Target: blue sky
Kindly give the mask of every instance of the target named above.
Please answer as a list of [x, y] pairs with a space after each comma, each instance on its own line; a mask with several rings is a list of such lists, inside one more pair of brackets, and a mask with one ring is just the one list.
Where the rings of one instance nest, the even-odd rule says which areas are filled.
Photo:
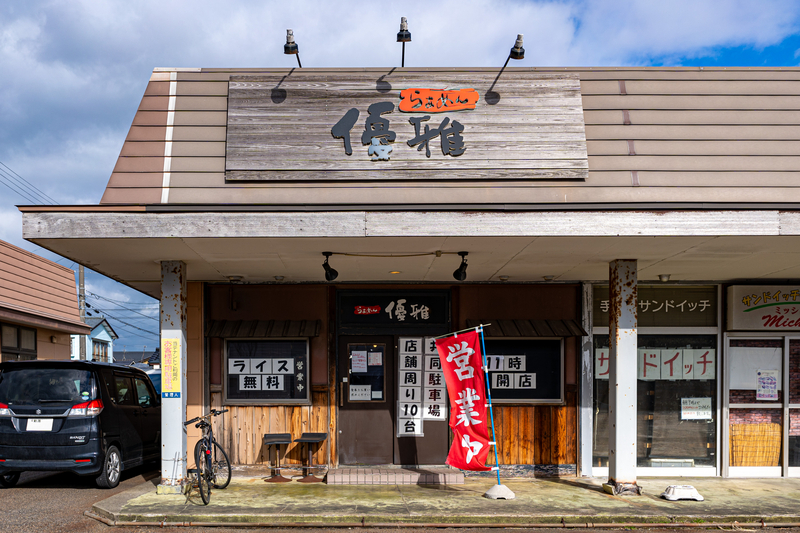
[[[304, 66], [396, 66], [400, 59], [400, 47], [395, 41], [401, 15], [407, 17], [413, 41], [406, 47], [406, 66], [501, 66], [518, 33], [525, 34], [525, 66], [797, 66], [800, 62], [800, 0], [723, 1], [699, 0], [640, 1], [608, 0], [587, 1], [453, 0], [374, 3], [318, 0], [277, 1], [273, 0], [183, 1], [143, 0], [124, 2], [108, 0], [8, 1], [0, 3], [0, 162], [60, 204], [96, 204], [100, 200], [153, 67], [294, 67], [294, 57], [282, 55], [286, 28], [293, 28]], [[109, 320], [120, 335], [117, 350], [153, 350], [158, 338], [134, 328], [158, 332], [154, 301], [100, 275], [88, 274], [89, 291], [108, 300], [95, 298], [88, 301], [125, 321]], [[18, 177], [0, 172], [0, 238], [72, 267], [78, 267], [21, 239], [21, 218], [15, 205], [32, 203], [3, 184]]]

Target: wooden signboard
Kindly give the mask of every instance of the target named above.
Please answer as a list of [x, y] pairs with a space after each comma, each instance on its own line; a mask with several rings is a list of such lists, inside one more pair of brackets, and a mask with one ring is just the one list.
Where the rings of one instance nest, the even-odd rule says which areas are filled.
[[589, 172], [579, 78], [574, 74], [543, 74], [507, 69], [498, 78], [498, 71], [463, 72], [451, 71], [353, 72], [293, 71], [284, 75], [230, 76], [226, 152], [226, 180], [231, 181], [295, 180], [501, 180], [518, 179], [585, 180]]

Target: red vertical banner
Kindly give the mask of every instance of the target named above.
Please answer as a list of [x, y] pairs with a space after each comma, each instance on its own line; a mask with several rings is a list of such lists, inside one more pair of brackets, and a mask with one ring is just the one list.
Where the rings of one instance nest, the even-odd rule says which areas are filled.
[[487, 471], [486, 461], [489, 451], [488, 425], [489, 417], [480, 335], [476, 330], [435, 340], [445, 378], [449, 397], [451, 414], [449, 424], [455, 436], [446, 463], [451, 466], [464, 470]]

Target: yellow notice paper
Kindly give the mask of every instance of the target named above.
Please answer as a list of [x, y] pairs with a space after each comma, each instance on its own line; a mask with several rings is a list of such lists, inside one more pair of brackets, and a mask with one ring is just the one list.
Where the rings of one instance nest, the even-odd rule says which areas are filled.
[[179, 398], [181, 391], [180, 358], [181, 350], [180, 339], [162, 339], [161, 346], [162, 386], [162, 398]]

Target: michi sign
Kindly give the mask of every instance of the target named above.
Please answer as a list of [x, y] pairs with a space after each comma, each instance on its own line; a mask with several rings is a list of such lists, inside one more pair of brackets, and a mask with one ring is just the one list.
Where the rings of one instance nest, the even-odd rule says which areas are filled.
[[727, 316], [729, 329], [738, 330], [752, 330], [793, 331], [800, 330], [800, 286], [730, 286], [728, 290], [728, 303]]
[[[410, 113], [439, 113], [475, 109], [479, 98], [478, 92], [474, 89], [446, 90], [411, 88], [401, 90], [398, 111]], [[428, 123], [431, 119], [431, 114], [409, 117], [409, 122], [414, 128], [414, 137], [406, 141], [409, 147], [417, 147], [417, 151], [425, 150], [426, 157], [431, 158], [430, 141], [439, 138], [442, 155], [456, 157], [465, 153], [466, 147], [463, 135], [464, 127], [459, 121], [444, 117], [438, 125]], [[367, 109], [367, 116], [364, 123], [364, 130], [361, 134], [361, 144], [369, 146], [367, 153], [373, 161], [389, 161], [393, 149], [393, 144], [396, 140], [396, 133], [390, 129], [390, 120], [384, 116], [395, 111], [395, 105], [391, 101], [372, 103]], [[349, 156], [353, 154], [350, 132], [359, 120], [360, 112], [358, 108], [351, 108], [344, 115], [330, 130], [334, 138], [343, 139], [345, 153]]]

